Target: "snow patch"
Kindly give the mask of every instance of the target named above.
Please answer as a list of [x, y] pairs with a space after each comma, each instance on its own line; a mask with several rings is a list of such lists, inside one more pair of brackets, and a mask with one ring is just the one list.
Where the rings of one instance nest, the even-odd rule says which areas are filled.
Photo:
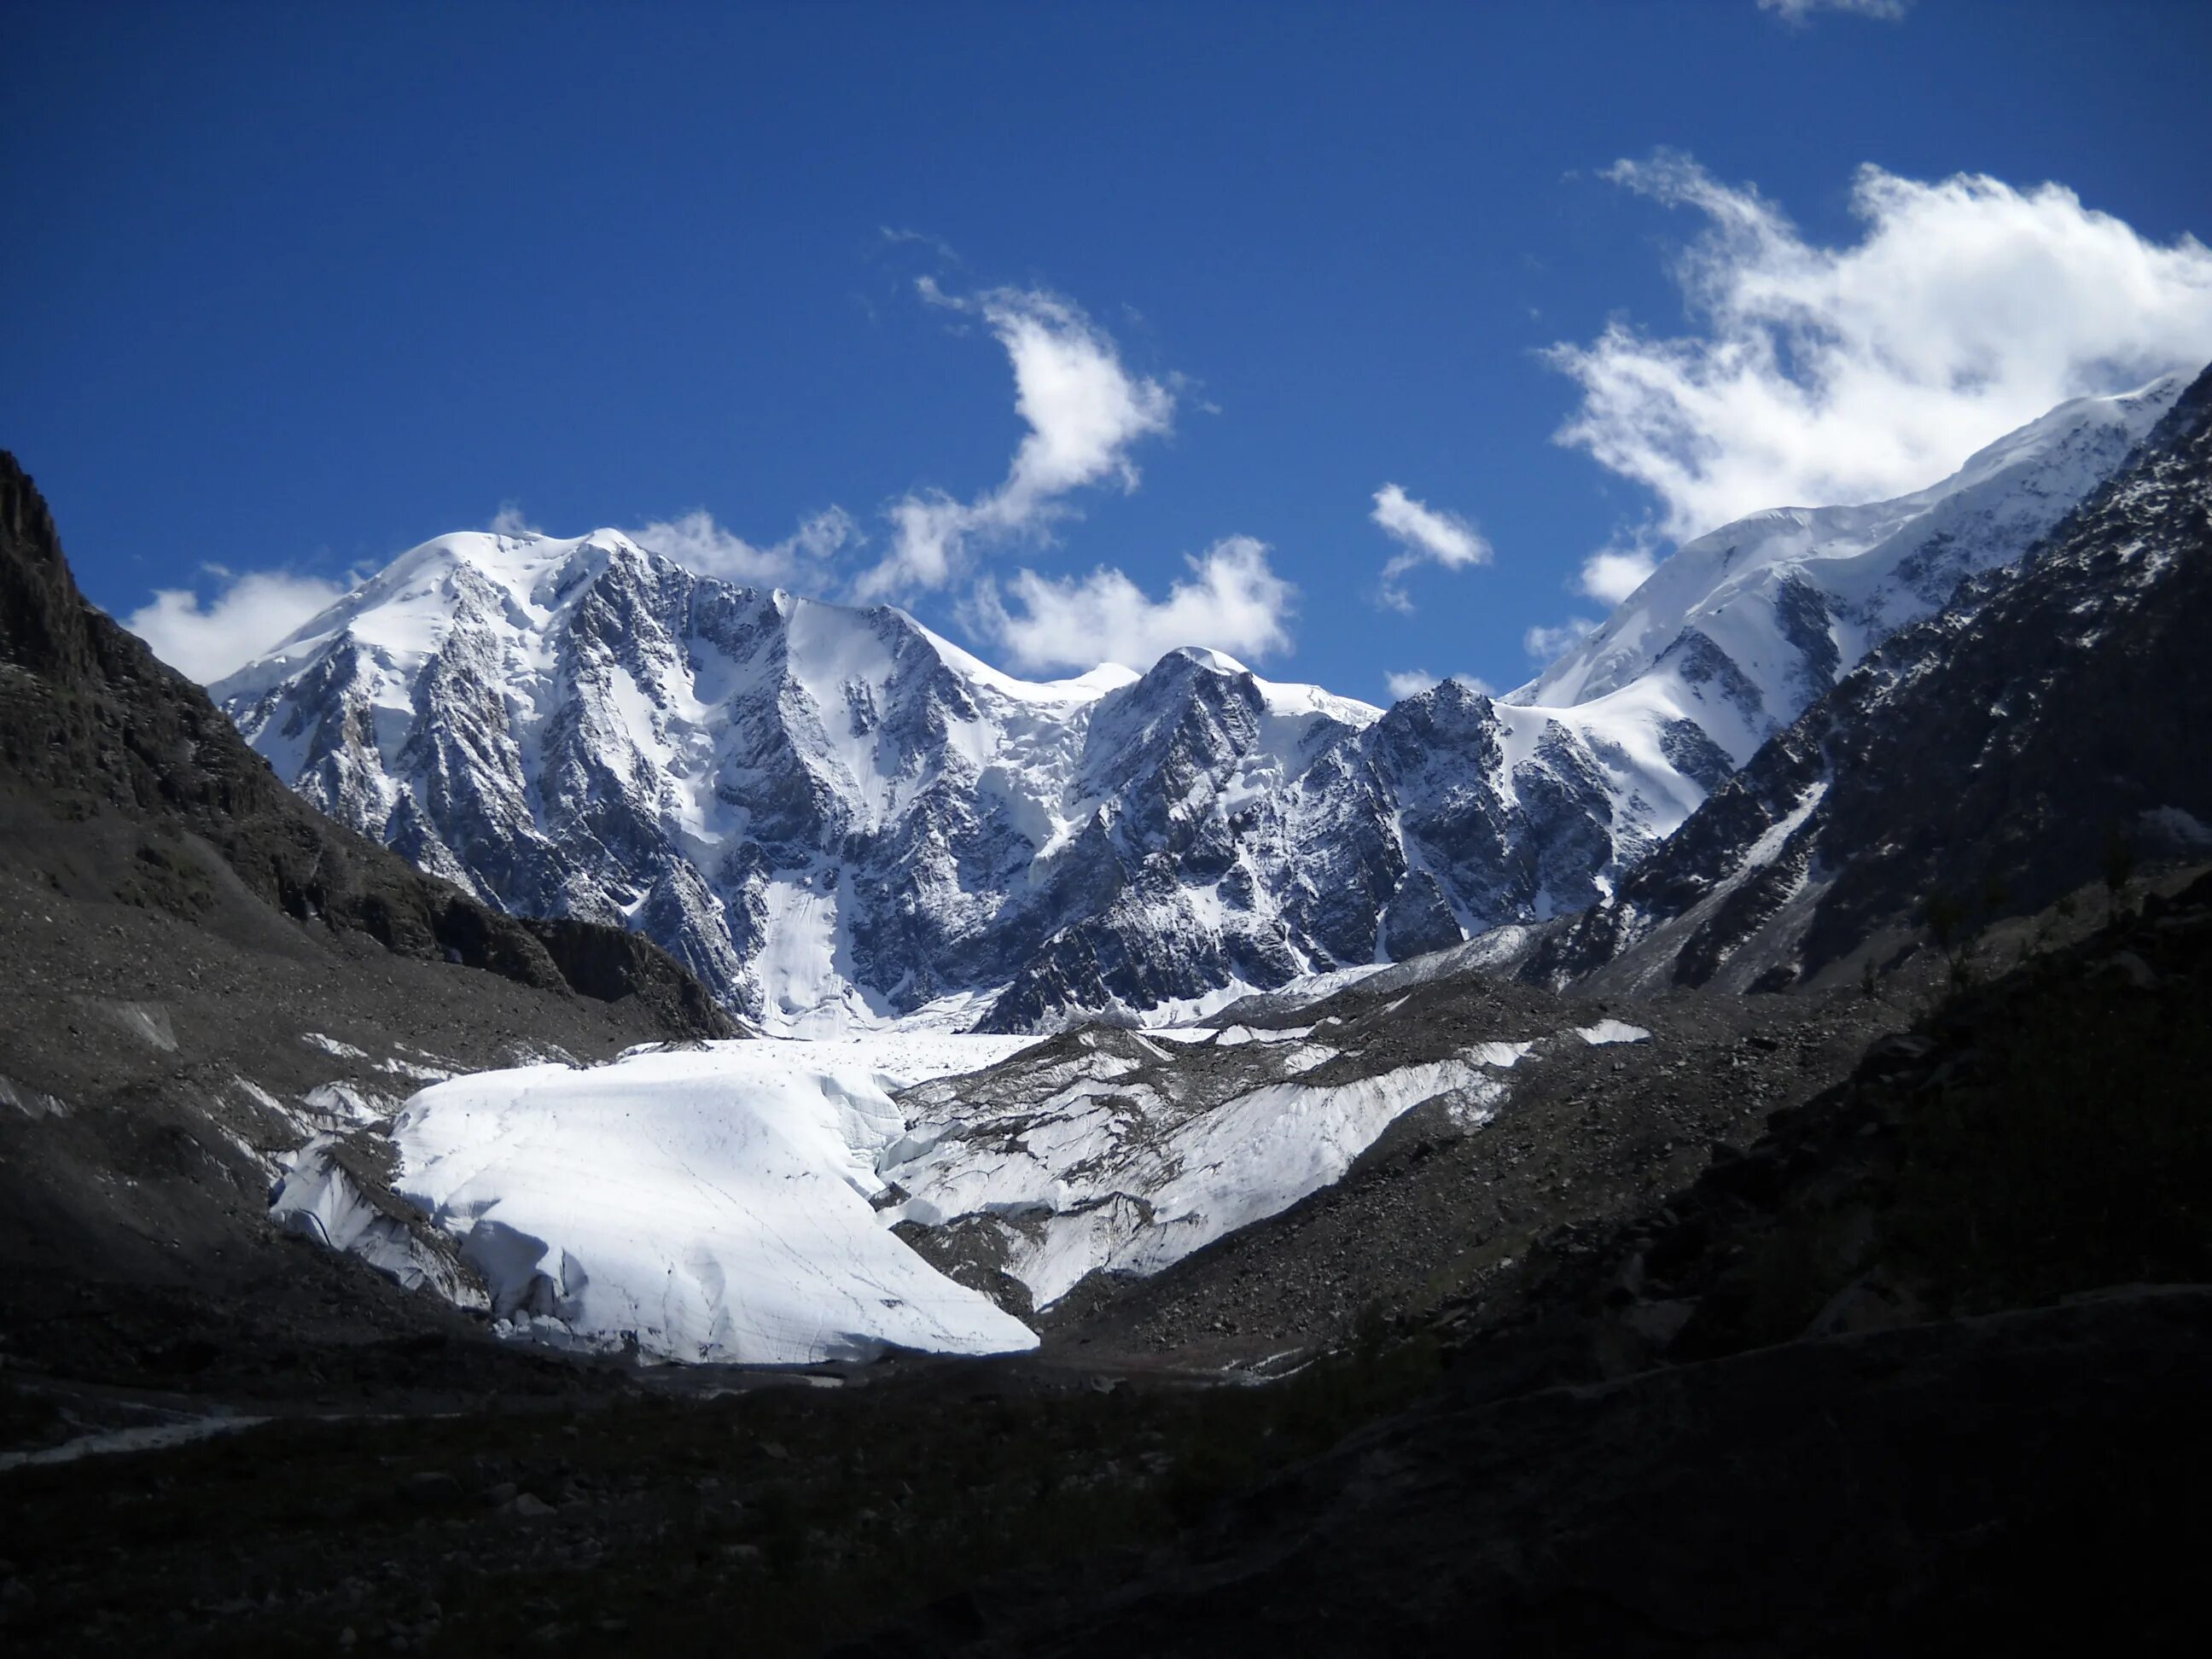
[[56, 1097], [18, 1085], [4, 1076], [0, 1076], [0, 1103], [17, 1109], [33, 1121], [68, 1116], [70, 1109]]
[[1652, 1034], [1647, 1030], [1608, 1017], [1589, 1026], [1577, 1028], [1575, 1032], [1585, 1043], [1595, 1046], [1634, 1043], [1650, 1041]]

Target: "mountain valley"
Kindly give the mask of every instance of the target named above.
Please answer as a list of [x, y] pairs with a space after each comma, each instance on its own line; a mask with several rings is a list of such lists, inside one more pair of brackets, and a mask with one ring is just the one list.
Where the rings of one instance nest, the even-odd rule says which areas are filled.
[[[0, 921], [24, 988], [0, 1016], [0, 1496], [44, 1517], [0, 1565], [10, 1649], [204, 1650], [690, 1648], [738, 1628], [768, 1651], [1280, 1651], [1306, 1632], [1442, 1651], [1472, 1619], [1510, 1644], [1790, 1651], [1963, 1629], [2090, 1513], [2092, 1555], [2153, 1609], [2173, 1555], [2100, 1476], [2100, 1443], [2140, 1469], [2179, 1439], [2209, 1367], [2199, 1076], [2212, 967], [2205, 574], [2212, 544], [2212, 374], [2062, 405], [1915, 497], [1761, 514], [1689, 543], [1560, 662], [1504, 697], [1449, 680], [1381, 710], [1196, 647], [1051, 684], [1006, 677], [891, 608], [853, 609], [702, 577], [628, 537], [447, 536], [406, 554], [259, 661], [204, 693], [82, 600], [29, 477], [0, 469]], [[1678, 1567], [1786, 1537], [1760, 1587]], [[1899, 1454], [1984, 1413], [1952, 1462]], [[2198, 1469], [2180, 1455], [2150, 1486], [2176, 1495]]]

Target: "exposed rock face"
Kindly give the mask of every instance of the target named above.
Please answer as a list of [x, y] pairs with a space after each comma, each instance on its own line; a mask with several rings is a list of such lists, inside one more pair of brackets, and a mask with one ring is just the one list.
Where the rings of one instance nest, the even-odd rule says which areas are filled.
[[2019, 566], [1981, 573], [1939, 614], [1898, 633], [1759, 752], [1605, 904], [1541, 943], [1524, 971], [1551, 982], [1778, 988], [1830, 974], [1876, 936], [1911, 930], [1931, 898], [1948, 895], [1969, 918], [2032, 912], [2098, 874], [2114, 838], [2159, 854], [2212, 849], [2212, 775], [2204, 763], [2212, 698], [2203, 642], [2212, 638], [2212, 370], [2176, 401], [2129, 465], [2087, 498]]
[[573, 541], [461, 533], [424, 544], [215, 691], [251, 741], [310, 801], [504, 911], [627, 925], [668, 949], [730, 1006], [785, 1031], [872, 1022], [930, 1006], [1005, 1031], [1210, 1004], [1301, 975], [1435, 951], [1500, 925], [1537, 922], [1598, 903], [1741, 762], [1892, 629], [1930, 610], [1964, 576], [2011, 559], [2119, 459], [2177, 391], [2165, 384], [2125, 399], [2081, 399], [1993, 447], [1944, 483], [1893, 503], [1763, 514], [1688, 545], [1568, 659], [1503, 701], [1449, 681], [1383, 712], [1310, 687], [1269, 684], [1213, 651], [1173, 651], [1139, 676], [1119, 668], [1043, 685], [1003, 676], [890, 609], [857, 611], [705, 579], [609, 530]]
[[664, 1007], [676, 1030], [695, 1035], [736, 1035], [729, 1018], [700, 995], [697, 983], [642, 942], [529, 923], [493, 912], [311, 809], [284, 787], [195, 684], [155, 660], [143, 644], [83, 600], [70, 572], [46, 503], [12, 456], [0, 453], [0, 776], [9, 787], [72, 817], [114, 813], [206, 839], [251, 894], [288, 915], [366, 934], [401, 956], [457, 960], [543, 988], [580, 988], [573, 972], [604, 998], [638, 994]]
[[[1213, 651], [1172, 651], [1141, 676], [1108, 667], [1073, 681], [1033, 685], [998, 673], [891, 610], [855, 611], [702, 579], [611, 531], [572, 542], [453, 535], [410, 553], [272, 655], [216, 689], [246, 735], [311, 800], [507, 911], [623, 923], [662, 943], [730, 1005], [787, 1030], [871, 1020], [966, 996], [994, 1030], [1025, 1030], [1089, 1012], [1200, 1003], [1308, 972], [1456, 943], [1468, 932], [1587, 904], [1702, 793], [1665, 757], [1644, 765], [1545, 710], [1506, 708], [1455, 682], [1381, 713], [1310, 687], [1271, 684]], [[1714, 754], [1690, 741], [1683, 763], [1711, 775]]]

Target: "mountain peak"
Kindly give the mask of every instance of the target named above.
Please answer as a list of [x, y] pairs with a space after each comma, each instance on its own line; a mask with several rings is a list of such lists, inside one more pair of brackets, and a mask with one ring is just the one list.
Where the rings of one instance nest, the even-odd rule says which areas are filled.
[[1513, 697], [1494, 700], [1456, 681], [1384, 711], [1311, 685], [1268, 682], [1218, 649], [1178, 647], [1139, 675], [1118, 665], [1041, 684], [1006, 675], [890, 606], [859, 609], [702, 576], [608, 528], [575, 538], [459, 532], [411, 550], [215, 693], [257, 749], [315, 804], [505, 909], [624, 924], [667, 947], [732, 1006], [790, 1033], [921, 1016], [1034, 1029], [1088, 1010], [1193, 1009], [1233, 992], [1428, 949], [1596, 902], [1777, 731], [1901, 624], [1939, 608], [1965, 578], [2016, 558], [2106, 475], [2179, 392], [2178, 381], [2066, 406], [1987, 450], [1946, 485], [1893, 502], [1759, 514], [1685, 546], [1576, 653]]
[[1900, 627], [1938, 611], [1965, 577], [2017, 559], [2141, 443], [2179, 396], [2187, 377], [2168, 374], [2127, 393], [2075, 398], [1978, 450], [1940, 483], [1893, 500], [1843, 506], [1777, 507], [1745, 516], [1684, 544], [1600, 626], [1533, 679], [1499, 699], [1506, 703], [1566, 708], [1601, 699], [1644, 676], [1688, 635], [1701, 636], [1726, 655], [1759, 695], [1760, 737], [1786, 723], [1834, 679], [1802, 672], [1812, 635], [1826, 634], [1838, 666], [1856, 660]]
[[1245, 665], [1224, 652], [1200, 646], [1182, 646], [1166, 653], [1167, 657], [1182, 659], [1218, 674], [1229, 675], [1248, 674], [1251, 672]]

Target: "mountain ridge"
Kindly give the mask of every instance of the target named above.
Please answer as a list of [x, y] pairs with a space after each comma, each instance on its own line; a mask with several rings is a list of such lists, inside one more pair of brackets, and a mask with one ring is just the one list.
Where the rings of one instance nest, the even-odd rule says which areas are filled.
[[2212, 799], [2202, 767], [2202, 732], [2212, 726], [2212, 693], [2200, 657], [2212, 610], [2212, 372], [2208, 368], [2173, 401], [2127, 465], [2090, 493], [2018, 563], [1978, 573], [1945, 611], [1899, 630], [1756, 755], [1612, 901], [1536, 940], [1520, 971], [1534, 981], [1621, 988], [1632, 983], [1771, 989], [1849, 972], [1867, 951], [1906, 946], [1938, 901], [1958, 908], [1961, 925], [2037, 909], [2112, 863], [2141, 854], [2202, 856], [2212, 848]]
[[2119, 462], [2178, 392], [2171, 380], [2122, 397], [2075, 399], [1981, 452], [1948, 481], [1892, 503], [1760, 514], [1685, 546], [1571, 657], [1504, 699], [1449, 681], [1384, 710], [1310, 686], [1273, 683], [1202, 647], [1170, 652], [1141, 674], [1115, 667], [1047, 684], [1008, 677], [890, 607], [858, 610], [703, 577], [612, 531], [573, 539], [460, 532], [413, 549], [214, 692], [255, 747], [315, 805], [503, 910], [623, 925], [661, 943], [730, 1006], [774, 1030], [799, 1034], [915, 1018], [1006, 1032], [1195, 1013], [1304, 975], [1389, 962], [1599, 905], [1740, 766], [1882, 638], [2021, 550]]

